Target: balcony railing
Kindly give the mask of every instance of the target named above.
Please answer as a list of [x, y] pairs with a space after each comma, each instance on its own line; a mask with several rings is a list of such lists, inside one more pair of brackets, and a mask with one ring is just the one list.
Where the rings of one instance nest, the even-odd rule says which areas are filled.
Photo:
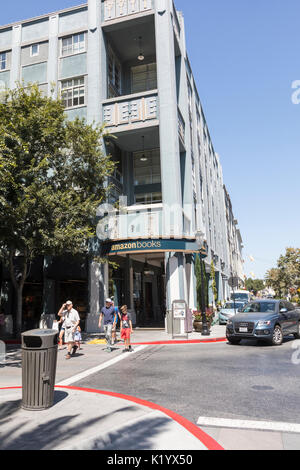
[[150, 206], [132, 206], [127, 208], [122, 213], [110, 214], [102, 219], [100, 223], [101, 224], [100, 228], [104, 239], [111, 240], [118, 240], [147, 238], [158, 238], [162, 236], [162, 203]]
[[99, 221], [97, 229], [97, 233], [103, 241], [112, 240], [112, 241], [123, 240], [145, 239], [166, 238], [164, 237], [179, 238], [190, 238], [193, 236], [190, 215], [188, 214], [179, 207], [174, 206], [164, 212], [163, 204], [153, 204], [151, 205], [138, 205], [126, 207], [120, 213], [116, 210], [112, 210]]
[[124, 130], [128, 129], [128, 127], [132, 128], [133, 125], [148, 123], [158, 119], [158, 94], [156, 89], [155, 91], [140, 93], [111, 99], [103, 101], [103, 119], [107, 126], [115, 131]]
[[152, 10], [153, 6], [152, 4], [152, 0], [104, 0], [103, 4], [104, 12], [104, 22], [120, 18], [139, 13], [150, 10]]

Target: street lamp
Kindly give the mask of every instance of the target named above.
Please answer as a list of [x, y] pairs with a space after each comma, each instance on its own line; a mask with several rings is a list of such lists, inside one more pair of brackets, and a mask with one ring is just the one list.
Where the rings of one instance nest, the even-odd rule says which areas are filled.
[[197, 232], [196, 233], [196, 240], [200, 257], [201, 275], [201, 304], [202, 326], [202, 336], [209, 336], [210, 332], [207, 323], [206, 313], [205, 294], [204, 274], [203, 271], [203, 260], [207, 255], [206, 256], [206, 251], [204, 246], [205, 236], [203, 232], [199, 231]]

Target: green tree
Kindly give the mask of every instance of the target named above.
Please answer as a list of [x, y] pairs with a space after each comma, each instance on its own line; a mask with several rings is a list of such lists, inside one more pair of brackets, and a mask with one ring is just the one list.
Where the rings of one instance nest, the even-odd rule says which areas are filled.
[[199, 311], [201, 310], [202, 306], [202, 293], [201, 272], [201, 265], [202, 263], [202, 268], [204, 284], [204, 304], [206, 308], [208, 304], [208, 281], [205, 268], [205, 264], [203, 260], [204, 259], [201, 259], [199, 254], [196, 255], [195, 266], [196, 285], [197, 299], [197, 307]]
[[215, 303], [217, 302], [218, 296], [218, 292], [216, 282], [215, 273], [215, 269], [213, 261], [211, 261], [211, 268], [210, 277], [212, 282], [211, 286]]
[[256, 293], [264, 289], [265, 287], [265, 281], [260, 279], [256, 279], [248, 278], [245, 281], [245, 286], [246, 290], [247, 290], [254, 293], [255, 296], [256, 294]]
[[87, 125], [85, 121], [77, 119], [71, 122], [66, 119], [61, 101], [48, 98], [42, 95], [37, 86], [25, 88], [21, 84], [17, 89], [6, 92], [2, 95], [0, 105], [0, 247], [2, 260], [8, 264], [11, 278], [17, 297], [17, 314], [15, 320], [15, 331], [18, 336], [21, 332], [22, 318], [22, 292], [30, 264], [37, 255], [83, 254], [88, 252], [88, 240], [95, 236], [96, 228], [95, 216], [97, 208], [105, 198], [108, 190], [104, 183], [113, 170], [113, 162], [102, 152], [102, 141], [105, 134], [104, 127]]
[[280, 256], [277, 262], [277, 267], [269, 270], [266, 274], [266, 284], [275, 290], [277, 296], [280, 297], [287, 296], [291, 290], [297, 292], [300, 287], [300, 248], [286, 248], [286, 254]]

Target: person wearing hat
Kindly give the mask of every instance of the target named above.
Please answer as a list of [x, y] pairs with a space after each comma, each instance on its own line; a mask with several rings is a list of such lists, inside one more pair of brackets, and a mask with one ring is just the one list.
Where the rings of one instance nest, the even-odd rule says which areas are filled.
[[107, 352], [111, 352], [112, 350], [111, 345], [112, 347], [112, 331], [115, 326], [116, 322], [116, 314], [115, 309], [112, 304], [112, 300], [109, 298], [107, 298], [105, 307], [102, 308], [99, 319], [99, 329], [101, 329], [102, 320], [104, 320], [104, 330], [105, 336], [107, 343]]
[[[73, 307], [73, 302], [69, 300], [65, 303], [64, 303], [58, 313], [58, 316], [64, 318], [63, 324], [65, 337], [65, 343], [67, 343], [67, 348], [68, 352], [65, 359], [70, 359], [72, 354], [74, 355], [77, 349], [74, 338], [75, 333], [80, 322], [80, 318], [78, 312]], [[72, 350], [73, 347], [73, 352]]]

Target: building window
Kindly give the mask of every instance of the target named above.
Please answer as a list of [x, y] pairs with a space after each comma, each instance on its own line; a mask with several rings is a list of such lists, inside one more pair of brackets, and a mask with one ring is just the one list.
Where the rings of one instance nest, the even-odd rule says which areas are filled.
[[135, 204], [153, 204], [162, 203], [162, 193], [160, 192], [155, 192], [151, 193], [135, 194]]
[[66, 80], [61, 82], [61, 97], [63, 104], [65, 108], [69, 108], [81, 106], [85, 104], [85, 81], [84, 77], [77, 78]]
[[7, 53], [0, 53], [0, 70], [3, 70], [7, 68]]
[[38, 56], [39, 54], [39, 44], [35, 44], [31, 46], [30, 51], [30, 56], [33, 57]]
[[157, 88], [157, 68], [156, 63], [152, 63], [152, 64], [136, 66], [131, 68], [132, 92], [133, 93], [137, 93], [152, 90]]
[[134, 182], [135, 186], [149, 184], [154, 184], [161, 183], [160, 155], [159, 149], [152, 150], [141, 152], [136, 152], [134, 155]]
[[[160, 154], [159, 149], [155, 149], [134, 153], [134, 185], [136, 189], [135, 200], [135, 204], [147, 204], [162, 203], [162, 194], [160, 189], [161, 181]], [[148, 185], [146, 187], [144, 192], [142, 186]], [[153, 184], [153, 191], [151, 191], [152, 188], [148, 186]]]
[[75, 34], [71, 36], [66, 37], [62, 39], [62, 56], [65, 56], [78, 53], [83, 52], [86, 50], [85, 41], [85, 34], [83, 33], [78, 33], [80, 34]]
[[112, 98], [121, 95], [121, 67], [120, 63], [111, 49], [109, 49], [108, 56], [108, 98]]

